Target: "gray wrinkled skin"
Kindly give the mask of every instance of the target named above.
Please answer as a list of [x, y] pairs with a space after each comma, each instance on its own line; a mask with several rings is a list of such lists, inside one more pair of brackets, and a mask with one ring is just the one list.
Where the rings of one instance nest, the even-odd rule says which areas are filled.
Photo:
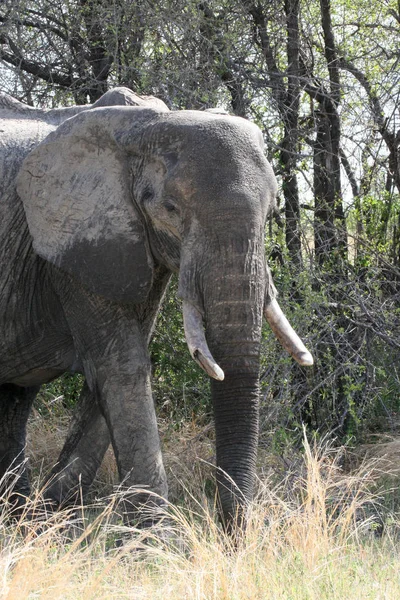
[[[26, 420], [36, 387], [66, 371], [81, 371], [87, 380], [61, 456], [48, 481], [47, 497], [59, 504], [72, 498], [80, 482], [84, 491], [89, 487], [111, 438], [122, 484], [129, 489], [136, 486], [167, 497], [167, 488], [151, 391], [148, 346], [157, 312], [172, 270], [179, 273], [179, 296], [202, 312], [209, 347], [226, 374], [224, 382], [211, 382], [216, 424], [218, 480], [223, 520], [229, 524], [252, 497], [258, 432], [259, 352], [264, 298], [274, 294], [262, 247], [266, 217], [274, 207], [277, 186], [270, 166], [264, 157], [262, 136], [257, 127], [238, 117], [192, 111], [170, 112], [160, 100], [139, 97], [122, 87], [107, 93], [94, 106], [45, 111], [24, 107], [9, 97], [0, 97], [1, 132], [0, 313], [0, 468], [4, 471], [12, 461], [22, 462]], [[149, 500], [148, 493], [128, 495], [128, 519]], [[22, 467], [18, 491], [27, 494], [30, 487]]]

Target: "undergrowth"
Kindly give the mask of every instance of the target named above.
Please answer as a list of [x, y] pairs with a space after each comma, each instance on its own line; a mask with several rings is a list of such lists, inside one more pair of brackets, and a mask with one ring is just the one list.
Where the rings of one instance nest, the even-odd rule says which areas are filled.
[[[219, 526], [213, 501], [204, 491], [204, 478], [208, 476], [209, 463], [197, 455], [197, 462], [202, 465], [195, 478], [192, 470], [182, 467], [178, 474], [181, 504], [169, 506], [163, 526], [146, 531], [124, 526], [118, 515], [119, 491], [92, 505], [54, 514], [45, 520], [38, 517], [41, 504], [39, 491], [27, 505], [26, 512], [17, 523], [11, 523], [3, 509], [0, 525], [0, 596], [6, 600], [22, 600], [26, 598], [55, 599], [191, 599], [261, 600], [270, 599], [394, 599], [400, 597], [400, 559], [398, 549], [398, 520], [394, 513], [390, 522], [377, 519], [381, 498], [370, 492], [378, 477], [375, 460], [364, 461], [348, 475], [343, 471], [341, 454], [324, 445], [310, 444], [306, 437], [295, 471], [289, 470], [279, 481], [272, 475], [260, 477], [257, 497], [249, 510], [246, 535], [238, 534], [233, 540], [225, 535]], [[208, 450], [207, 435], [192, 431], [183, 441], [165, 439], [167, 446], [173, 442], [192, 463], [196, 451]], [[167, 460], [172, 468], [185, 460], [169, 461], [167, 448]]]

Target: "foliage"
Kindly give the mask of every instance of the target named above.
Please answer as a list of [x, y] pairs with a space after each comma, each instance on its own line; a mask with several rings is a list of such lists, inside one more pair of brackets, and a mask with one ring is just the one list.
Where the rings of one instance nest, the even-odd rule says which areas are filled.
[[390, 284], [389, 273], [376, 265], [359, 268], [349, 265], [345, 283], [341, 277], [337, 282], [328, 274], [313, 268], [302, 274], [299, 286], [293, 286], [293, 273], [288, 262], [274, 274], [281, 297], [281, 303], [288, 318], [307, 343], [316, 363], [312, 369], [300, 368], [285, 353], [269, 332], [264, 340], [262, 378], [262, 438], [266, 444], [275, 443], [273, 432], [277, 430], [279, 438], [284, 430], [293, 439], [300, 439], [303, 422], [312, 430], [341, 439], [361, 440], [372, 431], [396, 431], [398, 421], [400, 390], [400, 374], [397, 366], [400, 359], [400, 330], [397, 283]]
[[54, 410], [53, 404], [60, 404], [56, 401], [61, 399], [61, 407], [68, 409], [73, 407], [78, 400], [81, 390], [83, 382], [83, 376], [78, 374], [65, 373], [60, 377], [42, 387], [38, 396], [35, 406], [44, 415], [49, 409]]

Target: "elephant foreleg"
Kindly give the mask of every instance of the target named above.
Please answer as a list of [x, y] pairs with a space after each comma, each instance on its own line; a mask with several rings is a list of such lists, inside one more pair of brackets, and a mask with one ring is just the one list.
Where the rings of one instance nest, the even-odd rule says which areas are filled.
[[102, 365], [98, 372], [98, 384], [101, 391], [100, 396], [111, 434], [112, 443], [117, 462], [123, 497], [124, 517], [127, 522], [131, 522], [139, 517], [139, 524], [144, 527], [159, 519], [158, 507], [164, 506], [168, 491], [167, 482], [162, 460], [160, 442], [150, 384], [151, 374], [150, 364], [141, 357], [133, 362], [135, 371], [122, 378], [120, 373], [113, 377], [108, 375], [117, 369], [117, 364]]
[[26, 498], [30, 492], [30, 487], [25, 458], [26, 432], [26, 426], [32, 404], [35, 397], [40, 388], [36, 387], [23, 388], [12, 384], [2, 384], [0, 388], [0, 495], [6, 497], [8, 502], [18, 508], [23, 506]]
[[[151, 366], [147, 343], [150, 327], [141, 325], [146, 319], [135, 307], [116, 304], [88, 291], [71, 278], [68, 278], [68, 293], [64, 294], [64, 311], [74, 337], [77, 352], [81, 358], [88, 384], [95, 392], [100, 409], [106, 420], [117, 464], [125, 501], [124, 506], [126, 520], [130, 522], [138, 516], [142, 519], [144, 508], [162, 505], [167, 495], [167, 482], [162, 460], [160, 443], [151, 388]], [[59, 282], [61, 296], [66, 284], [65, 274]], [[145, 510], [145, 521], [150, 514]], [[149, 323], [154, 315], [152, 308]]]
[[73, 415], [65, 443], [62, 449], [57, 463], [53, 468], [48, 478], [44, 497], [59, 506], [73, 503], [79, 501], [87, 492], [95, 476], [110, 442], [109, 431], [94, 394], [85, 382], [76, 408]]

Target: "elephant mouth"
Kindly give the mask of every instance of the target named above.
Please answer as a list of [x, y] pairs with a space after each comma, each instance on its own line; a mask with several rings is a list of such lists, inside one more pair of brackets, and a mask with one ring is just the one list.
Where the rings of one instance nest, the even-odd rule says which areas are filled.
[[[185, 335], [190, 354], [195, 361], [209, 376], [218, 381], [223, 381], [225, 376], [224, 372], [214, 359], [210, 351], [206, 340], [202, 316], [199, 310], [192, 304], [185, 299], [183, 302], [183, 315]], [[283, 348], [302, 366], [309, 366], [313, 365], [313, 357], [290, 324], [275, 298], [264, 305], [264, 316]]]

